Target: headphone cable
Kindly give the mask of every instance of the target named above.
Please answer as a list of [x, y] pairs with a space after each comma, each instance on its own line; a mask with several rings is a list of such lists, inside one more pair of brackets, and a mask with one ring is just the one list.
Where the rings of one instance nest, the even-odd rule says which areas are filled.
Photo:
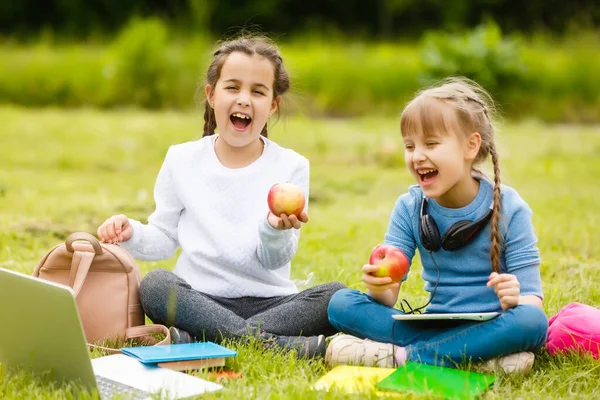
[[[437, 271], [437, 279], [436, 283], [427, 303], [419, 308], [413, 309], [409, 303], [406, 299], [402, 299], [400, 303], [400, 308], [403, 313], [408, 314], [414, 314], [416, 313], [421, 314], [423, 309], [427, 307], [431, 302], [436, 293], [440, 280], [440, 270], [433, 256], [432, 251], [428, 251], [430, 256]], [[405, 308], [405, 304], [408, 308], [409, 312]]]
[[[428, 306], [431, 302], [436, 293], [440, 280], [440, 270], [432, 254], [432, 251], [428, 251], [436, 269], [438, 274], [436, 283], [433, 291], [428, 301], [424, 306], [414, 309], [410, 305], [406, 299], [402, 299], [400, 305], [401, 310], [406, 314], [416, 314], [414, 313], [422, 314], [421, 310]], [[394, 320], [391, 331], [392, 357], [392, 362], [393, 368], [398, 368], [396, 357], [396, 347], [394, 341], [394, 331], [396, 324], [399, 321], [395, 319]], [[404, 304], [411, 310], [409, 312], [405, 311]]]
[[[429, 301], [423, 306], [413, 309], [410, 304], [405, 298], [400, 301], [400, 308], [404, 314], [409, 314], [416, 314], [414, 313], [422, 314], [421, 310], [431, 304], [431, 301], [435, 295], [435, 293], [440, 282], [440, 270], [431, 251], [428, 252], [438, 273], [438, 278], [429, 297]], [[392, 365], [394, 368], [398, 368], [398, 360], [396, 360], [396, 345], [394, 342], [394, 329], [396, 326], [397, 319], [394, 319], [394, 323], [392, 325], [392, 332], [390, 340], [390, 343], [392, 343]], [[411, 311], [405, 311], [404, 306], [406, 304]]]

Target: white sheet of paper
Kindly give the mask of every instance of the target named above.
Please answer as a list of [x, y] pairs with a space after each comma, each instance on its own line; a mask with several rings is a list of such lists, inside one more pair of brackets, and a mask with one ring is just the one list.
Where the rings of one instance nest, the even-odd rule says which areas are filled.
[[200, 378], [189, 375], [185, 373], [158, 367], [145, 365], [130, 357], [122, 354], [117, 354], [96, 358], [92, 360], [93, 369], [95, 374], [133, 387], [147, 392], [153, 394], [160, 392], [164, 398], [175, 399], [193, 396], [222, 389], [222, 385], [207, 381]]

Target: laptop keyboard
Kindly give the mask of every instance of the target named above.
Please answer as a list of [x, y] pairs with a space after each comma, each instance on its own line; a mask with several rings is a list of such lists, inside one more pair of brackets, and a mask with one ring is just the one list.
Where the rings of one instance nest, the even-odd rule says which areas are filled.
[[96, 379], [98, 388], [99, 395], [102, 400], [109, 400], [116, 396], [120, 399], [131, 399], [140, 400], [149, 398], [150, 394], [125, 384], [100, 376], [96, 375]]

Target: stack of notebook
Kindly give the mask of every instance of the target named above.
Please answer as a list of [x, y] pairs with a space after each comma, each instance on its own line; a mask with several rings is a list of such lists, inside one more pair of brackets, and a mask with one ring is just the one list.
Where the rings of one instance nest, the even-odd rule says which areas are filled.
[[136, 359], [145, 364], [154, 364], [160, 367], [181, 371], [225, 366], [225, 358], [236, 356], [237, 352], [211, 342], [199, 342], [195, 343], [176, 344], [160, 346], [147, 346], [123, 348], [122, 352], [127, 355]]

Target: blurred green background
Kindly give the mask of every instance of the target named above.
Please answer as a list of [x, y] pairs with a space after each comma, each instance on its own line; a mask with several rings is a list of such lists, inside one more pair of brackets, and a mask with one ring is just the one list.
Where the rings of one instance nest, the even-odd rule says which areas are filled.
[[293, 90], [287, 105], [288, 110], [312, 116], [348, 117], [377, 114], [396, 115], [417, 89], [449, 75], [464, 75], [476, 80], [495, 95], [504, 114], [512, 118], [521, 118], [533, 115], [546, 121], [595, 123], [600, 119], [600, 7], [596, 0], [531, 0], [522, 2], [514, 0], [406, 0], [344, 1], [322, 0], [251, 0], [240, 2], [229, 0], [45, 0], [2, 1], [0, 8], [0, 102], [36, 106], [121, 108], [133, 106], [154, 109], [191, 109], [198, 105], [193, 93], [201, 81], [215, 41], [234, 35], [242, 29], [266, 32], [281, 46], [284, 59], [292, 75]]

